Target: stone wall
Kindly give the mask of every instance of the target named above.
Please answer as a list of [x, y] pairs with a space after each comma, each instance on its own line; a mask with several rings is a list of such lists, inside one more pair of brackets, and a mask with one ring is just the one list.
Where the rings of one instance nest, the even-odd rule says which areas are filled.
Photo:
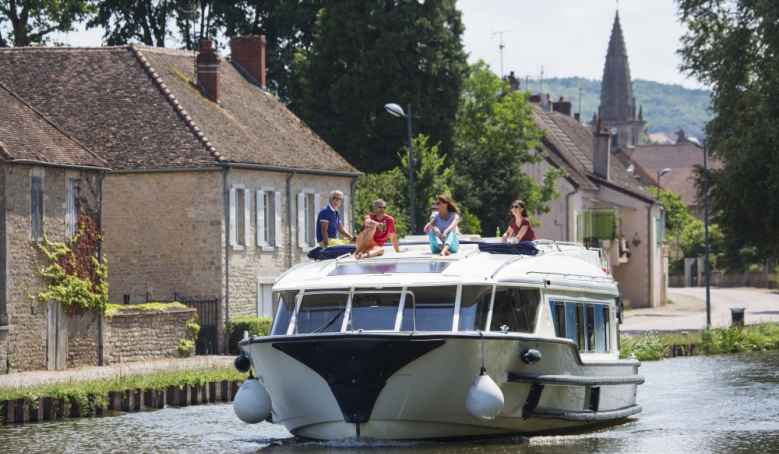
[[67, 319], [67, 367], [72, 368], [86, 366], [94, 366], [99, 365], [99, 316], [88, 312], [83, 314], [70, 316]]
[[[194, 340], [191, 331], [186, 328], [186, 323], [197, 310], [189, 308], [171, 308], [166, 311], [134, 310], [124, 311], [115, 315], [106, 321], [105, 346], [105, 365], [124, 362], [149, 361], [179, 357], [181, 356], [178, 347], [180, 339]], [[192, 356], [195, 352], [193, 348], [187, 356]]]
[[8, 355], [14, 363], [12, 370], [19, 371], [47, 369], [47, 310], [45, 305], [39, 304], [29, 296], [39, 290], [43, 284], [35, 265], [36, 248], [31, 226], [31, 175], [40, 176], [43, 182], [44, 198], [44, 220], [46, 232], [50, 241], [62, 243], [65, 239], [65, 223], [67, 178], [79, 179], [80, 197], [84, 198], [88, 206], [95, 207], [97, 203], [100, 173], [64, 169], [55, 167], [33, 166], [2, 163], [0, 170], [5, 180], [0, 188], [3, 193], [4, 222], [5, 234], [3, 239], [5, 272], [2, 276], [4, 293], [5, 309], [7, 313], [7, 327], [0, 331], [0, 349], [3, 361]]

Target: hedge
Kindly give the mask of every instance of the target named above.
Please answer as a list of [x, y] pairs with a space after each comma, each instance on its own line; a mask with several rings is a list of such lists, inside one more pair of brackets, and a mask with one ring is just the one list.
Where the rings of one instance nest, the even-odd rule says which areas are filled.
[[226, 327], [227, 331], [228, 346], [230, 354], [239, 354], [238, 343], [242, 340], [244, 331], [248, 331], [249, 336], [267, 336], [270, 331], [272, 318], [268, 317], [261, 318], [253, 317], [241, 317], [237, 318], [233, 318], [229, 320]]

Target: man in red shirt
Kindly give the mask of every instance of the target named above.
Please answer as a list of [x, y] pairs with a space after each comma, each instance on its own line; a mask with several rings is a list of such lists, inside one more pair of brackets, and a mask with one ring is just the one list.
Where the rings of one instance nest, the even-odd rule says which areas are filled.
[[358, 235], [355, 257], [358, 259], [383, 255], [384, 251], [383, 247], [389, 237], [395, 251], [399, 253], [408, 250], [405, 248], [399, 248], [397, 236], [395, 232], [395, 226], [394, 219], [390, 216], [385, 214], [386, 206], [386, 202], [381, 199], [377, 199], [373, 204], [374, 214], [370, 214], [366, 216], [364, 221], [365, 225], [364, 231]]

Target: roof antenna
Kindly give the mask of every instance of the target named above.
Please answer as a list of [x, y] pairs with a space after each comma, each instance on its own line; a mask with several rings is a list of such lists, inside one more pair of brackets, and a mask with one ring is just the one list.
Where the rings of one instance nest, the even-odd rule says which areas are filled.
[[500, 51], [501, 71], [500, 79], [504, 79], [503, 60], [503, 50], [505, 46], [502, 41], [502, 37], [504, 33], [508, 33], [512, 31], [508, 31], [502, 31], [494, 32], [493, 31], [492, 36], [499, 35], [500, 37], [500, 42], [499, 47]]
[[[189, 34], [188, 41], [190, 41], [191, 48], [195, 57], [197, 56], [197, 41], [194, 35], [196, 30], [197, 10], [194, 0], [190, 5], [190, 9], [181, 10], [187, 19], [191, 20], [192, 31]], [[194, 80], [197, 81], [197, 63], [195, 60], [194, 67]]]

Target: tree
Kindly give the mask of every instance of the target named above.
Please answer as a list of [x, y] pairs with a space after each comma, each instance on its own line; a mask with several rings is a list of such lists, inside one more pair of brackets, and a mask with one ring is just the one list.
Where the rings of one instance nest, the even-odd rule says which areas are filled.
[[368, 173], [380, 173], [396, 167], [401, 163], [396, 152], [407, 136], [407, 123], [388, 114], [383, 107], [385, 103], [411, 104], [414, 132], [429, 135], [431, 143], [440, 143], [441, 151], [446, 155], [452, 151], [453, 127], [467, 65], [461, 39], [464, 28], [454, 0], [440, 0], [420, 2], [413, 0], [323, 0], [323, 7], [319, 13], [310, 50], [301, 50], [294, 66], [299, 73], [302, 91], [290, 100], [289, 107], [330, 145], [355, 166]]
[[[6, 47], [10, 46], [21, 47], [35, 45], [45, 45], [51, 43], [50, 34], [54, 32], [66, 32], [74, 30], [73, 24], [81, 21], [93, 14], [96, 9], [86, 0], [0, 0], [0, 47]], [[11, 32], [6, 39], [2, 34], [2, 24], [6, 21], [10, 22]]]
[[565, 170], [550, 168], [545, 174], [541, 185], [523, 173], [522, 165], [540, 163], [546, 155], [540, 150], [540, 140], [543, 134], [531, 120], [532, 108], [528, 103], [528, 93], [510, 92], [509, 81], [501, 80], [482, 60], [471, 66], [470, 76], [466, 81], [455, 129], [455, 151], [452, 158], [463, 177], [455, 181], [455, 197], [481, 221], [483, 235], [489, 234], [498, 228], [505, 229], [511, 217], [508, 208], [514, 199], [522, 199], [530, 212], [543, 213], [551, 209], [543, 204], [561, 194], [555, 187], [556, 178], [566, 175]]
[[134, 39], [149, 46], [165, 47], [165, 41], [171, 34], [167, 26], [168, 22], [173, 16], [177, 6], [174, 0], [100, 0], [98, 4], [97, 15], [87, 23], [87, 28], [101, 27], [105, 29], [104, 39], [105, 45], [123, 45]]
[[774, 0], [735, 0], [726, 2], [706, 0], [678, 0], [681, 18], [689, 29], [682, 39], [683, 46], [679, 52], [683, 60], [682, 69], [712, 90], [711, 110], [713, 117], [706, 127], [709, 154], [723, 164], [722, 168], [709, 171], [710, 196], [709, 200], [713, 221], [721, 226], [723, 231], [743, 239], [744, 243], [775, 255], [779, 252], [779, 199], [779, 111], [779, 83], [779, 27], [779, 11]]

